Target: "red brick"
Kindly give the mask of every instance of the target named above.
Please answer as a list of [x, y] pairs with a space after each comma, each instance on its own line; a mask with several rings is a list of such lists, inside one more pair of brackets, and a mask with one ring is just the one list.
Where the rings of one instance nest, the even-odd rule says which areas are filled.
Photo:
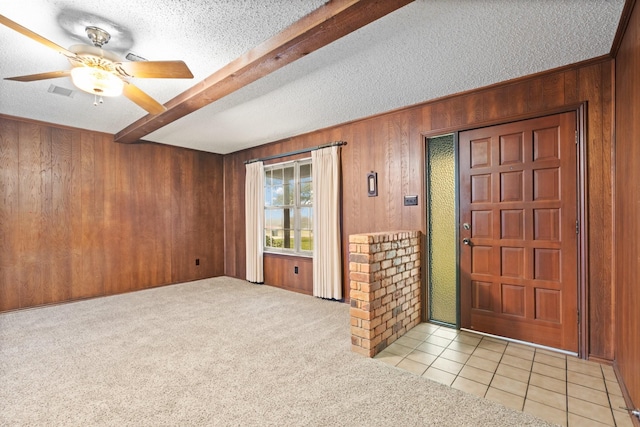
[[366, 357], [371, 357], [374, 355], [373, 354], [372, 350], [363, 348], [359, 346], [352, 345], [351, 348], [352, 351], [360, 354]]
[[365, 282], [371, 282], [371, 274], [359, 272], [350, 272], [350, 279], [354, 281]]
[[351, 329], [351, 335], [354, 336], [366, 339], [370, 339], [373, 338], [373, 331], [365, 329], [352, 326]]
[[373, 313], [351, 307], [350, 310], [350, 315], [357, 318], [365, 320], [371, 320], [373, 317]]
[[388, 329], [384, 332], [383, 332], [381, 336], [383, 340], [385, 340], [389, 338], [393, 333], [394, 332], [390, 329]]
[[370, 273], [378, 272], [380, 269], [380, 263], [372, 263], [370, 264], [360, 264], [360, 271], [365, 272], [372, 272]]
[[367, 349], [371, 351], [375, 348], [374, 347], [372, 344], [371, 340], [366, 339], [362, 339], [361, 346], [363, 348]]
[[349, 261], [355, 263], [367, 264], [371, 262], [373, 257], [372, 256], [368, 254], [356, 253], [350, 253], [349, 256]]
[[380, 317], [375, 317], [377, 318], [373, 318], [370, 323], [370, 329], [374, 329], [380, 325], [381, 325], [382, 321]]
[[381, 281], [379, 280], [377, 280], [370, 283], [370, 292], [373, 292], [381, 288]]
[[362, 301], [368, 302], [371, 301], [371, 294], [366, 292], [364, 292], [357, 290], [352, 289], [350, 292], [350, 298], [355, 299]]
[[352, 243], [368, 244], [373, 242], [373, 238], [371, 236], [362, 234], [357, 234], [353, 235], [349, 235], [349, 242]]

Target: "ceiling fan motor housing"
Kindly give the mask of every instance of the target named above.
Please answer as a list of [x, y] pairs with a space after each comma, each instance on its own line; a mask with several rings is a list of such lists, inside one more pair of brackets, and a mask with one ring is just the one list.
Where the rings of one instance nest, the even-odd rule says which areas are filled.
[[87, 26], [85, 30], [89, 38], [96, 47], [101, 47], [105, 44], [108, 43], [111, 37], [108, 32], [100, 28], [93, 26]]

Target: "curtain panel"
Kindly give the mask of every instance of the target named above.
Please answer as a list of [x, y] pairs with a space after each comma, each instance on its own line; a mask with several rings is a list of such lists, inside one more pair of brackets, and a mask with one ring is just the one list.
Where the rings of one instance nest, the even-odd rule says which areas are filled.
[[264, 167], [262, 162], [254, 162], [246, 165], [245, 190], [245, 210], [246, 232], [246, 280], [255, 283], [264, 283], [263, 255], [263, 238], [264, 216]]
[[342, 299], [341, 239], [340, 224], [340, 154], [339, 147], [334, 146], [312, 151], [312, 179], [314, 192], [313, 209], [313, 234], [314, 238], [313, 253], [313, 295], [321, 298]]

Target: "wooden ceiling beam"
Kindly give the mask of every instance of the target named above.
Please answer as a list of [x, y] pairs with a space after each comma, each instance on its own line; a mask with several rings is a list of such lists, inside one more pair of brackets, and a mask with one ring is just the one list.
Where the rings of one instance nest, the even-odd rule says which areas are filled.
[[115, 135], [115, 141], [122, 143], [133, 143], [156, 130], [185, 116], [269, 74], [394, 11], [415, 0], [332, 0], [293, 24], [278, 34], [252, 49], [165, 104], [167, 110], [158, 114], [145, 116], [125, 128]]

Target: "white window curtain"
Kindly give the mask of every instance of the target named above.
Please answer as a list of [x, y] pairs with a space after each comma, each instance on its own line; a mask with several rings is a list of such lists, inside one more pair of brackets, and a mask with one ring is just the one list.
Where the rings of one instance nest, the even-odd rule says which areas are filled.
[[246, 165], [245, 190], [245, 210], [246, 232], [246, 280], [250, 282], [259, 283], [264, 283], [263, 256], [263, 239], [264, 217], [264, 168], [262, 162], [254, 162]]
[[334, 146], [312, 151], [312, 179], [314, 192], [313, 197], [313, 234], [314, 238], [313, 253], [313, 294], [318, 297], [332, 299], [342, 299], [341, 240], [339, 211], [340, 183], [340, 172], [339, 147]]

